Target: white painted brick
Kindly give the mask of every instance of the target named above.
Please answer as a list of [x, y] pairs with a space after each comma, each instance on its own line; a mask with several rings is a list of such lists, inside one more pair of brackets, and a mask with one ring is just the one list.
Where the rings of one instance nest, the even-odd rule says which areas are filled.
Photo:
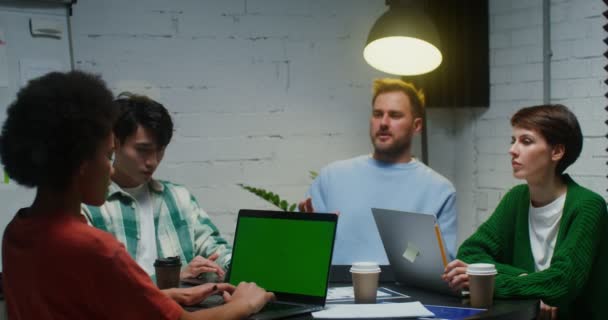
[[507, 172], [493, 171], [484, 172], [480, 171], [478, 176], [477, 183], [479, 187], [483, 188], [502, 189], [506, 189], [510, 188], [519, 182], [513, 178], [511, 172]]
[[560, 100], [556, 100], [553, 102], [564, 104], [576, 115], [581, 126], [582, 131], [585, 136], [603, 136], [608, 132], [608, 128], [602, 120], [606, 118], [607, 113], [604, 108], [608, 105], [606, 98], [602, 96], [598, 97], [580, 98]]
[[566, 60], [554, 62], [551, 65], [551, 75], [553, 79], [564, 79], [587, 78], [591, 72], [589, 63], [587, 60], [573, 59], [569, 59], [571, 60]]
[[552, 81], [551, 87], [552, 97], [559, 99], [571, 98], [590, 97], [601, 95], [607, 91], [602, 79], [584, 79], [562, 80], [556, 79]]
[[477, 157], [477, 170], [480, 172], [507, 172], [510, 168], [510, 160], [508, 155], [506, 152], [507, 148], [503, 148], [500, 150], [493, 150], [485, 152], [480, 152]]
[[508, 119], [487, 119], [481, 118], [477, 123], [475, 132], [478, 137], [501, 137], [510, 135], [511, 131], [510, 123]]
[[515, 47], [522, 46], [537, 45], [543, 41], [542, 34], [542, 28], [526, 28], [522, 29], [518, 29], [511, 31], [511, 44]]
[[524, 9], [516, 10], [503, 14], [494, 16], [491, 20], [491, 23], [493, 26], [492, 32], [501, 30], [510, 29], [518, 29], [526, 27], [536, 27], [542, 25], [542, 11], [540, 6], [537, 6]]
[[[608, 192], [606, 191], [607, 187], [607, 180], [605, 176], [600, 177], [598, 176], [586, 176], [573, 174], [572, 176], [575, 181], [581, 185], [594, 191], [606, 198], [608, 197]], [[604, 169], [600, 172], [607, 173], [604, 165]]]
[[177, 138], [168, 146], [165, 157], [165, 161], [177, 163], [187, 162], [212, 161], [241, 161], [246, 160], [253, 161], [269, 159], [273, 158], [273, 152], [276, 147], [276, 142], [271, 140], [258, 140], [255, 144], [249, 143], [243, 143], [239, 138], [213, 139], [181, 139]]
[[543, 60], [544, 54], [542, 46], [538, 45], [537, 46], [533, 46], [529, 47], [529, 50], [527, 56], [526, 62], [532, 64], [537, 63], [541, 63]]
[[505, 135], [500, 137], [480, 137], [476, 140], [477, 144], [476, 146], [479, 153], [492, 153], [499, 154], [504, 157], [510, 145], [511, 138], [510, 137], [510, 132], [505, 132]]
[[572, 13], [572, 9], [570, 5], [566, 3], [561, 3], [557, 4], [552, 4], [550, 7], [550, 12], [551, 16], [550, 17], [551, 23], [562, 23], [566, 21], [571, 19]]
[[543, 81], [543, 67], [542, 63], [527, 63], [529, 64], [517, 65], [511, 67], [511, 75], [512, 73], [511, 80], [513, 82], [523, 82], [525, 83], [535, 81], [533, 82]]
[[577, 39], [586, 34], [587, 30], [587, 26], [584, 23], [567, 21], [568, 22], [561, 22], [552, 24], [551, 29], [551, 41], [572, 40]]
[[590, 65], [591, 71], [590, 77], [595, 78], [606, 79], [608, 75], [607, 71], [604, 69], [608, 64], [607, 59], [602, 56], [595, 58], [589, 58], [588, 60]]
[[520, 9], [537, 8], [539, 5], [539, 1], [535, 0], [511, 0], [511, 5], [512, 9], [516, 10]]
[[580, 21], [579, 23], [585, 23], [585, 32], [584, 34], [586, 38], [593, 39], [598, 39], [602, 40], [606, 38], [608, 34], [603, 28], [603, 26], [606, 22], [602, 15], [601, 17], [597, 17], [585, 19]]
[[121, 1], [103, 1], [103, 3], [92, 0], [78, 1], [78, 5], [73, 6], [74, 13], [71, 18], [73, 25], [77, 25], [79, 28], [72, 28], [72, 32], [76, 35], [96, 36], [109, 34], [118, 35], [155, 35], [159, 36], [172, 35], [172, 29], [170, 16], [159, 13], [157, 7], [160, 1], [154, 0], [150, 1], [144, 6], [138, 5], [136, 1], [123, 2]]
[[576, 1], [576, 10], [573, 11], [577, 13], [580, 12], [580, 15], [575, 15], [575, 17], [587, 18], [596, 17], [601, 17], [603, 11], [608, 9], [605, 4], [602, 0], [590, 0], [586, 1]]
[[509, 12], [512, 10], [511, 1], [497, 0], [490, 0], [488, 4], [489, 6], [489, 12], [491, 15], [495, 15], [502, 14]]
[[529, 52], [528, 48], [508, 48], [506, 49], [497, 49], [491, 50], [491, 66], [507, 66], [526, 63]]
[[499, 101], [522, 100], [528, 100], [542, 97], [542, 82], [538, 81], [533, 81], [531, 82], [520, 82], [504, 84], [500, 84], [492, 85], [490, 89], [492, 101]]
[[512, 115], [518, 110], [523, 107], [528, 106], [537, 105], [542, 103], [542, 98], [539, 97], [538, 99], [530, 99], [528, 100], [524, 99], [500, 101], [493, 100], [490, 107], [483, 115], [483, 119], [500, 119], [508, 123]]
[[600, 0], [580, 0], [576, 1], [564, 1], [564, 2], [551, 5], [551, 16], [552, 22], [560, 22], [564, 20], [570, 20], [572, 21], [584, 19], [600, 17], [603, 11], [606, 10], [606, 5]]
[[490, 33], [490, 40], [489, 45], [490, 49], [498, 49], [507, 48], [511, 47], [511, 38], [512, 36], [510, 32], [506, 31], [502, 32]]
[[604, 42], [597, 39], [577, 39], [571, 44], [572, 48], [572, 56], [577, 58], [601, 57], [605, 60], [602, 55], [608, 50], [608, 48]]
[[575, 45], [576, 42], [582, 40], [562, 40], [558, 41], [553, 41], [551, 45], [551, 54], [552, 52], [551, 60], [552, 62], [565, 60], [574, 57], [574, 51], [578, 49]]
[[475, 200], [476, 208], [480, 210], [488, 210], [488, 196], [487, 192], [476, 192], [475, 196]]
[[264, 15], [297, 16], [308, 16], [312, 14], [309, 1], [293, 1], [271, 0], [247, 0], [247, 13], [254, 15]]
[[499, 84], [511, 82], [512, 72], [512, 67], [510, 66], [503, 66], [499, 67], [491, 67], [490, 70], [490, 83], [495, 84]]

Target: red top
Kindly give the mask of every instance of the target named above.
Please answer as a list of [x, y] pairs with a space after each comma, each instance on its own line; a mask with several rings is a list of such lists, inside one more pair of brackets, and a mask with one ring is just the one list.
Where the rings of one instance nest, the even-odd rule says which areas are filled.
[[178, 304], [158, 290], [149, 277], [130, 257], [122, 245], [111, 235], [87, 225], [84, 217], [58, 213], [36, 216], [27, 216], [22, 208], [17, 214], [5, 230], [2, 246], [3, 282], [8, 315], [10, 320], [33, 319], [41, 320], [50, 319], [170, 319], [174, 320], [179, 318], [183, 311]]

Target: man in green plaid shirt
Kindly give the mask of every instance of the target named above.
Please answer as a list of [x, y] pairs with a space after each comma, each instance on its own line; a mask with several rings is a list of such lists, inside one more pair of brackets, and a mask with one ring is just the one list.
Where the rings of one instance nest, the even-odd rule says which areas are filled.
[[231, 259], [231, 248], [221, 236], [205, 211], [200, 208], [196, 200], [185, 187], [168, 182], [153, 179], [152, 175], [163, 158], [165, 149], [172, 137], [173, 125], [170, 115], [163, 105], [147, 97], [123, 92], [116, 101], [121, 107], [121, 114], [114, 127], [116, 149], [115, 154], [113, 179], [105, 204], [100, 207], [83, 206], [83, 213], [93, 226], [114, 234], [118, 240], [122, 242], [131, 256], [151, 277], [155, 277], [153, 264], [156, 258], [179, 256], [186, 267], [182, 268], [181, 278], [192, 278], [204, 273], [215, 273], [221, 280]]

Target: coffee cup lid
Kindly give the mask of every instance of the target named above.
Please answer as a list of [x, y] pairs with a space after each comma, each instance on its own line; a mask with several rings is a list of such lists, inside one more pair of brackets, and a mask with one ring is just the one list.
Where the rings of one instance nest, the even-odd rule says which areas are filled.
[[493, 264], [485, 263], [477, 263], [473, 264], [468, 265], [466, 273], [470, 275], [493, 275], [497, 274], [497, 270]]
[[350, 272], [365, 273], [376, 273], [381, 271], [377, 262], [354, 262], [350, 268]]
[[156, 267], [166, 267], [181, 266], [181, 261], [178, 255], [174, 257], [160, 258], [159, 258], [155, 260], [154, 265]]

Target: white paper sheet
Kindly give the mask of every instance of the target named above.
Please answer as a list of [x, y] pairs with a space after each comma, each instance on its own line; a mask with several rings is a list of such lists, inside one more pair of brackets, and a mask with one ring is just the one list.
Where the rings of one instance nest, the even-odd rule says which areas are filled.
[[[339, 287], [329, 288], [328, 291], [326, 300], [333, 300], [354, 299], [354, 290], [352, 286], [348, 287]], [[390, 296], [389, 294], [379, 290], [377, 292], [377, 298]]]
[[412, 317], [410, 318], [427, 317], [434, 317], [434, 314], [424, 307], [421, 303], [416, 301], [417, 302], [397, 303], [371, 304], [328, 304], [324, 310], [312, 313], [314, 318], [323, 319], [330, 319], [383, 318]]
[[7, 49], [7, 44], [5, 35], [4, 31], [0, 28], [0, 87], [8, 87], [9, 83], [9, 73], [8, 66]]

